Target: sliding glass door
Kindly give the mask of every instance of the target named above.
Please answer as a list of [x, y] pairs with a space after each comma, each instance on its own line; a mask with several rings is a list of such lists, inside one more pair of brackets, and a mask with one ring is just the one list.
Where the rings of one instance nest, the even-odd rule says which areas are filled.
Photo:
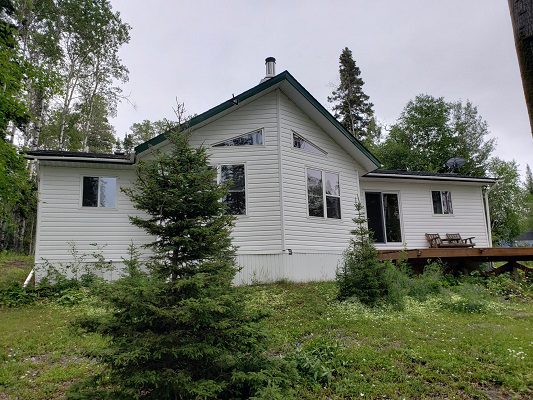
[[402, 237], [400, 217], [398, 193], [366, 192], [365, 195], [368, 226], [373, 238], [374, 242], [379, 243], [387, 243], [391, 242], [398, 243], [402, 243]]

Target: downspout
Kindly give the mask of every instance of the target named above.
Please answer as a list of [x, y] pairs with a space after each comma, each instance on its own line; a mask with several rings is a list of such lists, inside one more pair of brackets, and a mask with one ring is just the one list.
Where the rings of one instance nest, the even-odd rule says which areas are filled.
[[280, 100], [281, 94], [279, 87], [276, 91], [277, 122], [278, 144], [278, 175], [279, 183], [280, 205], [280, 216], [281, 238], [281, 251], [283, 254], [286, 250], [285, 227], [284, 198], [283, 181], [283, 173], [282, 152], [283, 148], [282, 144], [281, 123], [280, 113], [281, 109]]
[[485, 214], [487, 233], [490, 247], [492, 247], [492, 239], [491, 224], [490, 211], [488, 197], [488, 193], [492, 190], [493, 186], [485, 186], [483, 189], [484, 208]]

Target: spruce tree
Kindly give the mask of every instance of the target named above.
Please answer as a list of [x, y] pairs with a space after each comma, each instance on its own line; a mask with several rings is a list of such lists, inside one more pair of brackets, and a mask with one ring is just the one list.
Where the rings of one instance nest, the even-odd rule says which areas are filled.
[[364, 93], [363, 88], [364, 82], [361, 76], [361, 72], [353, 58], [351, 50], [346, 47], [342, 51], [339, 60], [339, 66], [340, 84], [332, 93], [328, 98], [328, 102], [333, 103], [333, 109], [334, 115], [352, 135], [361, 141], [367, 144], [372, 144], [379, 138], [380, 130], [374, 119], [373, 105], [369, 100], [369, 96]]
[[370, 306], [375, 305], [385, 298], [388, 292], [388, 287], [385, 275], [386, 267], [378, 258], [378, 253], [372, 242], [371, 235], [367, 227], [367, 221], [362, 203], [357, 199], [355, 204], [356, 216], [353, 220], [355, 224], [355, 229], [351, 232], [353, 236], [350, 241], [348, 249], [344, 252], [342, 263], [336, 273], [336, 281], [338, 289], [338, 299], [343, 300], [351, 298], [356, 298], [362, 303]]
[[262, 317], [248, 312], [245, 307], [245, 300], [232, 285], [237, 269], [230, 233], [234, 219], [220, 200], [226, 194], [226, 188], [216, 184], [216, 170], [209, 166], [205, 148], [189, 148], [187, 134], [168, 134], [173, 150], [168, 153], [159, 153], [151, 160], [139, 162], [137, 183], [125, 191], [138, 209], [145, 212], [146, 217], [131, 217], [133, 224], [143, 229], [154, 238], [150, 246], [154, 254], [144, 273], [137, 260], [129, 260], [127, 275], [102, 292], [101, 297], [111, 312], [102, 317], [81, 320], [82, 327], [91, 332], [98, 332], [109, 338], [109, 346], [99, 357], [105, 368], [102, 374], [73, 392], [71, 398], [149, 399], [246, 398], [255, 395], [266, 380], [264, 371], [268, 363], [264, 355], [264, 336], [258, 324]]

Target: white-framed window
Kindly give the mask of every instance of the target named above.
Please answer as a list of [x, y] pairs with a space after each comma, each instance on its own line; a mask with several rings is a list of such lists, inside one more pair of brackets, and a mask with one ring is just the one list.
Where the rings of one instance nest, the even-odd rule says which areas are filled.
[[449, 215], [453, 214], [452, 199], [450, 191], [431, 191], [432, 196], [433, 212], [435, 214], [444, 214]]
[[117, 179], [116, 177], [105, 177], [83, 176], [82, 181], [82, 207], [116, 208], [117, 187], [116, 183]]
[[227, 204], [228, 208], [233, 215], [246, 215], [246, 183], [245, 164], [224, 164], [219, 166], [219, 182], [222, 183], [230, 182], [227, 195], [223, 199], [222, 201]]
[[365, 206], [369, 231], [371, 232], [373, 241], [377, 243], [402, 243], [402, 233], [400, 213], [399, 193], [391, 192], [377, 192], [369, 191], [365, 193]]
[[327, 155], [327, 152], [326, 152], [317, 146], [307, 139], [306, 139], [297, 133], [292, 130], [293, 142], [293, 148], [299, 149], [308, 153], [318, 155]]
[[340, 182], [338, 173], [329, 172], [313, 168], [307, 168], [306, 174], [307, 184], [308, 215], [312, 217], [323, 217], [333, 219], [341, 219], [340, 190]]
[[264, 145], [263, 134], [263, 128], [228, 139], [218, 143], [214, 144], [213, 147], [230, 147], [239, 146], [260, 145]]

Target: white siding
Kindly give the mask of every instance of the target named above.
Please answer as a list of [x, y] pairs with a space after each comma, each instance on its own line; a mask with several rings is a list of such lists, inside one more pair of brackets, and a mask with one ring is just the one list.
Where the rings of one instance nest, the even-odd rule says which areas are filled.
[[278, 144], [276, 93], [272, 92], [250, 103], [245, 105], [205, 126], [194, 131], [191, 137], [191, 146], [208, 146], [233, 137], [263, 128], [263, 145], [228, 147], [209, 147], [210, 161], [213, 165], [228, 164], [245, 164], [246, 176], [246, 187], [247, 215], [238, 217], [232, 234], [234, 243], [238, 248], [239, 254], [264, 254], [281, 252], [280, 196], [279, 189]]
[[[490, 247], [487, 233], [481, 187], [476, 185], [464, 184], [449, 182], [426, 182], [414, 180], [401, 182], [374, 178], [361, 178], [362, 199], [364, 200], [364, 191], [399, 192], [402, 229], [402, 237], [407, 248], [427, 248], [428, 244], [425, 238], [425, 233], [439, 233], [443, 238], [446, 233], [459, 233], [464, 237], [475, 236], [476, 247]], [[431, 190], [441, 190], [450, 191], [452, 197], [453, 215], [434, 215], [431, 194]], [[403, 244], [377, 244], [377, 248], [402, 248]]]
[[290, 254], [285, 253], [283, 254], [255, 255], [238, 255], [237, 262], [242, 268], [235, 278], [235, 283], [240, 284], [249, 284], [259, 282], [274, 282], [278, 280], [285, 279], [295, 282], [305, 282], [314, 281], [333, 280], [335, 277], [336, 268], [340, 261], [342, 256], [336, 253]]
[[[358, 172], [361, 168], [352, 158], [289, 99], [281, 93], [280, 100], [280, 107], [282, 151], [285, 233], [286, 248], [291, 250], [295, 253], [341, 253], [347, 246], [350, 236], [350, 230], [353, 229], [354, 207], [355, 198], [359, 191]], [[341, 201], [341, 219], [327, 219], [308, 216], [306, 171], [308, 167], [326, 171], [339, 173]], [[315, 155], [293, 147], [292, 138], [292, 131], [294, 131], [325, 151], [327, 155]]]
[[[95, 249], [92, 243], [103, 246], [102, 253], [107, 260], [116, 263], [121, 263], [121, 257], [126, 257], [129, 244], [133, 242], [137, 246], [147, 243], [150, 239], [142, 230], [130, 224], [128, 215], [140, 215], [126, 196], [118, 188], [120, 186], [128, 186], [135, 179], [135, 173], [132, 167], [126, 168], [99, 165], [94, 167], [75, 167], [71, 162], [69, 166], [45, 165], [41, 162], [39, 180], [39, 200], [36, 254], [36, 263], [40, 265], [45, 259], [53, 264], [64, 263], [72, 259], [69, 243], [73, 243], [80, 255], [93, 253]], [[117, 204], [116, 209], [81, 207], [81, 188], [83, 176], [96, 176], [117, 177]], [[86, 261], [93, 261], [90, 256]]]

